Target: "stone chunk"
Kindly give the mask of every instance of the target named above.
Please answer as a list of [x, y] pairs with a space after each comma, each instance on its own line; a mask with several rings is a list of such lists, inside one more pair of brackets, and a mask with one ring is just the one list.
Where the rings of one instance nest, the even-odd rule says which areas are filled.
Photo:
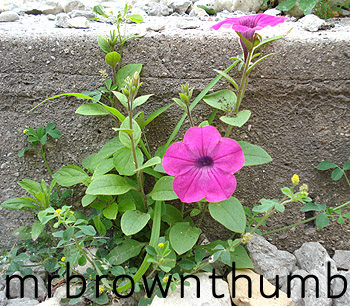
[[[24, 282], [24, 297], [32, 299], [36, 298], [35, 295], [35, 282], [33, 278], [28, 277]], [[10, 297], [13, 298], [17, 298], [21, 296], [21, 282], [19, 278], [15, 277], [10, 280], [9, 286], [10, 290]], [[34, 275], [35, 277], [38, 281], [38, 297], [40, 297], [44, 296], [47, 292], [43, 279], [39, 276], [38, 275]], [[17, 275], [22, 277], [22, 275], [18, 272], [16, 272], [12, 275]]]
[[335, 296], [340, 295], [343, 291], [345, 287], [346, 289], [345, 293], [340, 297], [338, 298], [333, 298], [333, 305], [336, 306], [349, 306], [350, 304], [350, 271], [347, 272], [341, 271], [338, 274], [346, 278], [347, 284], [347, 289], [343, 280], [339, 277], [335, 278], [332, 283], [332, 294]]
[[313, 271], [311, 270], [316, 270], [326, 277], [327, 273], [327, 262], [331, 263], [331, 267], [330, 271], [331, 275], [337, 274], [337, 270], [335, 262], [329, 256], [326, 250], [320, 243], [316, 242], [307, 242], [302, 245], [299, 249], [294, 252], [295, 257], [297, 258], [298, 264], [300, 268], [309, 272]]
[[303, 29], [307, 31], [314, 32], [318, 31], [321, 27], [325, 25], [326, 23], [324, 20], [313, 14], [310, 14], [300, 19], [299, 21], [301, 24]]
[[195, 275], [199, 278], [200, 284], [200, 298], [197, 298], [196, 292], [197, 288], [197, 282], [192, 278], [185, 279], [190, 283], [190, 286], [184, 286], [184, 298], [180, 298], [180, 286], [174, 291], [170, 290], [166, 298], [159, 298], [157, 295], [153, 300], [151, 306], [176, 306], [180, 305], [193, 306], [231, 306], [230, 295], [227, 283], [221, 279], [215, 279], [215, 290], [217, 295], [225, 295], [221, 298], [214, 298], [213, 293], [212, 287], [213, 279], [208, 278], [213, 273], [199, 273]]
[[350, 251], [348, 250], [336, 250], [334, 256], [333, 255], [333, 260], [334, 260], [338, 269], [341, 269], [350, 270]]
[[64, 5], [63, 8], [65, 13], [72, 12], [70, 11], [77, 10], [85, 10], [87, 9], [83, 2], [82, 1], [74, 0], [67, 0]]
[[286, 278], [291, 272], [297, 261], [294, 255], [286, 251], [282, 251], [277, 249], [277, 247], [273, 245], [260, 235], [254, 234], [252, 239], [246, 246], [256, 271], [261, 274], [266, 278], [274, 284], [276, 275], [279, 275], [279, 285], [282, 286], [286, 282]]
[[232, 292], [232, 271], [227, 278], [229, 285], [233, 303], [238, 306], [292, 306], [293, 304], [291, 299], [287, 297], [287, 295], [278, 289], [266, 279], [262, 277], [263, 285], [263, 293], [266, 295], [272, 295], [278, 290], [279, 290], [279, 297], [264, 298], [261, 294], [260, 287], [260, 282], [261, 278], [260, 275], [249, 269], [241, 269], [235, 271], [235, 276], [244, 275], [249, 277], [251, 281], [252, 285], [252, 296], [253, 297], [249, 298], [248, 293], [248, 281], [243, 278], [236, 279], [235, 286], [235, 292]]
[[17, 299], [12, 299], [8, 300], [6, 306], [31, 306], [38, 305], [39, 303], [37, 300], [28, 298], [15, 298]]
[[68, 19], [67, 23], [70, 28], [81, 28], [79, 29], [89, 28], [90, 26], [89, 21], [84, 17], [77, 17], [69, 19]]
[[249, 0], [251, 1], [243, 0], [233, 0], [232, 3], [232, 10], [236, 11], [249, 12], [258, 12], [261, 6], [262, 2], [263, 1], [257, 0]]
[[[327, 298], [327, 279], [322, 273], [317, 270], [313, 270], [309, 272], [302, 270], [297, 270], [291, 275], [300, 275], [302, 278], [309, 277], [305, 279], [305, 297], [303, 298], [301, 297], [302, 291], [301, 278], [296, 278], [292, 279], [290, 283], [291, 293], [291, 297], [295, 306], [332, 306], [332, 299]], [[316, 280], [312, 277], [307, 276], [314, 275], [318, 279], [319, 285], [318, 289], [319, 291], [319, 297], [316, 297]]]
[[0, 22], [11, 22], [19, 20], [20, 18], [18, 14], [14, 12], [10, 11], [6, 11], [0, 14]]
[[187, 0], [168, 0], [167, 3], [168, 6], [175, 12], [180, 13], [178, 14], [183, 14], [187, 11], [191, 4], [191, 1]]

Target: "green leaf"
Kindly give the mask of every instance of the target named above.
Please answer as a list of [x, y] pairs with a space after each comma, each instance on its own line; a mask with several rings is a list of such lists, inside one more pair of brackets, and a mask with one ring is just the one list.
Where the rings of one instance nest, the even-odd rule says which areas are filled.
[[188, 222], [179, 222], [170, 228], [169, 239], [172, 247], [176, 252], [176, 253], [180, 255], [186, 252], [192, 248], [196, 243], [201, 232], [201, 229], [197, 228], [193, 226]]
[[288, 11], [292, 9], [295, 5], [297, 1], [298, 0], [285, 0], [287, 1], [280, 2], [276, 7], [276, 9], [283, 11]]
[[337, 167], [337, 165], [326, 160], [325, 160], [321, 162], [317, 165], [317, 169], [320, 170], [326, 170], [333, 169]]
[[169, 105], [162, 107], [151, 113], [148, 117], [146, 121], [142, 124], [141, 128], [143, 128], [151, 122], [161, 114], [164, 112], [174, 104], [169, 104]]
[[253, 63], [251, 65], [247, 70], [247, 74], [251, 72], [252, 68], [253, 70], [255, 66], [267, 58], [275, 54], [276, 53], [272, 53], [268, 54], [259, 59]]
[[280, 212], [284, 212], [285, 208], [285, 206], [279, 203], [276, 203], [275, 206], [276, 210], [278, 210]]
[[300, 9], [305, 11], [305, 15], [310, 14], [315, 6], [319, 0], [302, 0], [304, 1], [299, 1], [299, 7]]
[[105, 57], [105, 62], [110, 66], [113, 68], [117, 65], [121, 57], [119, 53], [115, 52], [112, 52], [108, 53]]
[[99, 15], [106, 17], [106, 12], [105, 14], [104, 7], [100, 4], [95, 6], [94, 5], [93, 10], [94, 12]]
[[143, 229], [147, 224], [151, 216], [147, 213], [143, 213], [137, 210], [129, 210], [124, 213], [121, 219], [121, 228], [124, 234], [128, 236], [133, 235], [137, 233]]
[[45, 270], [49, 272], [50, 273], [52, 273], [56, 271], [58, 267], [57, 263], [57, 259], [55, 258], [47, 258], [46, 260], [45, 258], [44, 264]]
[[238, 89], [238, 85], [231, 76], [230, 76], [226, 73], [222, 71], [214, 69], [215, 73], [216, 72], [225, 78], [234, 86], [237, 91]]
[[61, 132], [57, 129], [53, 129], [55, 130], [49, 130], [47, 133], [52, 137], [55, 139], [59, 138], [61, 136]]
[[39, 207], [35, 205], [30, 201], [26, 199], [18, 198], [14, 198], [6, 201], [1, 204], [1, 208], [5, 209], [18, 210], [38, 210], [39, 208]]
[[37, 182], [33, 180], [27, 179], [22, 179], [22, 181], [17, 182], [19, 186], [20, 186], [24, 189], [29, 193], [32, 195], [35, 195], [36, 193], [41, 191], [41, 185]]
[[137, 23], [142, 23], [143, 21], [143, 17], [141, 15], [137, 14], [129, 14], [131, 15], [127, 15], [126, 18], [130, 19], [132, 22]]
[[142, 243], [135, 240], [129, 239], [123, 241], [111, 251], [107, 258], [110, 258], [115, 257], [115, 259], [113, 263], [114, 266], [119, 265], [123, 263], [133, 257], [138, 256], [142, 248], [144, 247], [145, 243]]
[[[114, 155], [113, 159], [113, 163], [119, 174], [124, 175], [131, 176], [136, 173], [136, 168], [134, 163], [133, 154], [131, 149], [127, 147], [123, 147], [123, 148], [117, 151]], [[141, 150], [137, 147], [136, 148], [136, 157], [138, 165], [142, 165], [144, 158]]]
[[97, 41], [98, 39], [98, 43], [100, 47], [105, 53], [109, 53], [109, 52], [113, 51], [113, 48], [110, 46], [105, 38], [101, 36], [98, 36]]
[[252, 211], [257, 213], [261, 213], [266, 212], [275, 207], [276, 204], [278, 204], [278, 201], [265, 199], [261, 199], [260, 201], [261, 205], [253, 207]]
[[343, 170], [350, 170], [350, 160], [348, 161], [346, 161], [343, 166]]
[[162, 220], [167, 223], [171, 226], [176, 223], [178, 222], [182, 222], [183, 221], [182, 214], [177, 208], [172, 205], [168, 204], [166, 204], [165, 207], [165, 212], [163, 216], [162, 214]]
[[83, 170], [79, 167], [75, 165], [69, 165], [63, 167], [54, 174], [53, 177], [58, 184], [62, 186], [67, 187], [83, 182], [85, 179], [89, 178], [89, 175]]
[[31, 230], [32, 239], [35, 241], [40, 235], [43, 231], [45, 227], [46, 226], [39, 221], [35, 221], [32, 226], [32, 232]]
[[107, 173], [113, 169], [114, 167], [113, 158], [107, 158], [109, 159], [101, 160], [97, 165], [95, 169], [93, 174], [92, 179], [96, 179], [98, 177]]
[[85, 194], [87, 195], [84, 195], [81, 201], [82, 201], [82, 205], [83, 207], [87, 206], [93, 202], [96, 198], [96, 196], [95, 195], [91, 195]]
[[342, 177], [344, 173], [342, 169], [336, 168], [338, 169], [333, 170], [331, 176], [331, 178], [335, 181], [336, 181], [342, 178]]
[[237, 98], [234, 92], [230, 90], [224, 89], [225, 90], [220, 90], [216, 92], [210, 94], [203, 97], [203, 100], [209, 105], [214, 108], [215, 108], [228, 112], [234, 109], [235, 107]]
[[113, 203], [108, 207], [103, 210], [103, 215], [108, 219], [112, 220], [116, 219], [116, 217], [118, 213], [118, 205], [117, 203]]
[[93, 226], [89, 225], [80, 225], [76, 227], [79, 228], [85, 235], [92, 236], [96, 235], [96, 231]]
[[173, 185], [174, 177], [166, 176], [163, 177], [157, 181], [153, 189], [149, 195], [150, 195], [153, 200], [158, 201], [165, 201], [177, 199], [178, 197], [173, 190]]
[[187, 113], [187, 107], [185, 103], [181, 100], [178, 98], [173, 98], [172, 100], [179, 106]]
[[251, 115], [251, 111], [247, 110], [242, 110], [244, 111], [240, 111], [238, 114], [231, 117], [232, 116], [222, 116], [221, 115], [220, 120], [229, 125], [234, 126], [240, 127], [244, 125], [249, 119]]
[[106, 235], [106, 227], [102, 222], [99, 215], [97, 215], [93, 218], [94, 224], [96, 229], [99, 234], [99, 235], [104, 236]]
[[63, 233], [63, 239], [66, 241], [72, 240], [70, 239], [73, 237], [74, 231], [74, 227], [70, 227], [66, 229]]
[[131, 210], [136, 210], [136, 206], [134, 201], [133, 200], [129, 198], [125, 198], [125, 199], [120, 200], [118, 206], [119, 204], [119, 212], [123, 213], [124, 212]]
[[[141, 130], [139, 126], [135, 120], [133, 118], [132, 120], [133, 139], [135, 146], [136, 146], [139, 142], [141, 138]], [[121, 143], [125, 146], [129, 148], [131, 148], [131, 140], [129, 136], [126, 132], [120, 131], [119, 134], [119, 138]], [[122, 123], [120, 127], [122, 129], [130, 129], [130, 121], [128, 116]]]
[[133, 109], [134, 109], [139, 106], [145, 103], [153, 94], [149, 94], [151, 95], [144, 95], [139, 97], [134, 100], [133, 105]]
[[324, 211], [326, 208], [326, 204], [318, 204], [310, 202], [301, 207], [300, 211], [302, 212], [315, 211]]
[[153, 166], [161, 163], [161, 158], [157, 156], [154, 157], [147, 161], [147, 162], [137, 169], [137, 171], [150, 167], [152, 167]]
[[128, 108], [128, 100], [126, 96], [122, 93], [117, 91], [112, 91], [112, 92], [121, 104], [126, 108]]
[[233, 232], [242, 233], [244, 232], [246, 223], [246, 218], [243, 207], [237, 198], [232, 197], [228, 199], [217, 203], [209, 203], [209, 211], [211, 216], [217, 221]]
[[124, 178], [118, 175], [112, 174], [108, 174], [100, 176], [96, 179], [92, 181], [86, 191], [86, 194], [97, 195], [117, 195], [126, 193], [128, 191], [133, 188]]
[[142, 64], [130, 64], [123, 66], [118, 72], [116, 78], [116, 83], [119, 89], [120, 89], [126, 86], [125, 80], [129, 75], [130, 79], [136, 71], [140, 74], [142, 69]]
[[95, 116], [96, 115], [109, 115], [110, 113], [101, 105], [97, 103], [85, 103], [87, 104], [82, 104], [75, 112], [75, 113], [83, 115]]
[[242, 149], [244, 154], [245, 159], [245, 163], [244, 166], [248, 166], [265, 164], [270, 162], [273, 160], [270, 156], [265, 150], [258, 146], [249, 143], [244, 141], [238, 141], [238, 142]]
[[229, 266], [232, 267], [232, 262], [235, 262], [235, 268], [238, 269], [254, 269], [254, 266], [250, 258], [245, 249], [242, 245], [236, 246], [234, 252], [231, 252], [231, 258]]
[[325, 227], [329, 224], [329, 220], [328, 216], [324, 213], [321, 213], [317, 216], [316, 221], [316, 226], [320, 229], [324, 228]]

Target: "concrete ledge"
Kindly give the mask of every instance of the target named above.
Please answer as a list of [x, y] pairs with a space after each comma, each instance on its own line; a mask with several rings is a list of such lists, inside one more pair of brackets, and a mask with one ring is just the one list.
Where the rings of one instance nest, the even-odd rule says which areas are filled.
[[[350, 65], [350, 24], [347, 18], [329, 30], [312, 33], [296, 29], [284, 39], [273, 43], [266, 51], [276, 53], [257, 68], [252, 75], [242, 109], [251, 109], [253, 115], [245, 127], [232, 133], [235, 140], [244, 140], [263, 146], [275, 160], [268, 165], [244, 169], [238, 173], [238, 186], [236, 195], [244, 205], [251, 205], [261, 198], [279, 198], [281, 187], [289, 185], [292, 174], [299, 173], [302, 183], [309, 184], [311, 195], [315, 200], [333, 206], [349, 200], [349, 191], [344, 181], [331, 182], [329, 173], [321, 173], [314, 168], [320, 160], [327, 159], [341, 164], [349, 157], [350, 137]], [[80, 102], [73, 99], [64, 98], [47, 104], [27, 115], [28, 110], [49, 96], [66, 92], [77, 92], [96, 89], [103, 82], [97, 71], [105, 69], [103, 52], [98, 49], [96, 35], [106, 35], [112, 26], [94, 22], [89, 30], [78, 30], [58, 29], [43, 18], [39, 27], [31, 28], [32, 23], [21, 22], [0, 24], [0, 79], [0, 123], [1, 144], [0, 149], [0, 201], [22, 194], [15, 182], [23, 178], [41, 179], [48, 176], [38, 158], [29, 155], [22, 159], [17, 158], [17, 153], [25, 144], [22, 129], [55, 122], [64, 135], [57, 143], [52, 142], [49, 154], [55, 171], [64, 165], [75, 163], [79, 164], [84, 157], [95, 151], [113, 136], [112, 122], [101, 117], [89, 118], [73, 114]], [[180, 85], [188, 81], [197, 93], [206, 86], [215, 75], [214, 69], [223, 69], [231, 63], [230, 57], [241, 53], [233, 32], [215, 32], [208, 29], [211, 24], [188, 19], [156, 18], [149, 23], [164, 23], [166, 27], [162, 32], [146, 31], [148, 24], [131, 26], [131, 31], [146, 34], [141, 38], [130, 41], [125, 48], [125, 63], [143, 63], [142, 79], [144, 83], [142, 93], [156, 94], [144, 110], [147, 114], [156, 108], [170, 103], [180, 90]], [[271, 238], [281, 249], [294, 250], [306, 240], [324, 240], [327, 248], [350, 249], [350, 227], [348, 222], [340, 231], [336, 224], [321, 231], [302, 227], [287, 236], [277, 234]], [[147, 133], [152, 148], [166, 139], [183, 112], [174, 106], [151, 125]], [[0, 247], [11, 244], [10, 231], [31, 219], [26, 214], [4, 210], [0, 210]], [[269, 230], [304, 219], [298, 207], [294, 206], [268, 223]], [[227, 233], [207, 221], [204, 226], [210, 237], [224, 239]], [[198, 124], [208, 116], [209, 110], [204, 103], [200, 103], [193, 113]], [[294, 23], [288, 23], [272, 31], [276, 34], [286, 32]], [[223, 81], [216, 89], [228, 87]], [[76, 200], [82, 191], [75, 189]], [[195, 29], [180, 29], [179, 27], [199, 27]], [[224, 127], [218, 122], [219, 129]]]

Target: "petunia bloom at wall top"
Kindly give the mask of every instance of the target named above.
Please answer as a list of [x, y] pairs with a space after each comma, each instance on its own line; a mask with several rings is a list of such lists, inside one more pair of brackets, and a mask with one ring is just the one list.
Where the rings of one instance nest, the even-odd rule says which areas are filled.
[[[251, 15], [234, 18], [228, 18], [216, 24], [211, 27], [212, 29], [217, 30], [221, 28], [221, 27], [226, 28], [231, 28], [237, 32], [238, 32], [248, 40], [253, 42], [254, 38], [255, 31], [260, 30], [268, 26], [275, 26], [283, 22], [289, 18], [287, 17], [277, 16], [273, 16], [265, 14], [257, 14], [255, 15]], [[240, 41], [244, 52], [244, 56], [246, 59], [247, 50], [245, 45], [242, 40]]]
[[168, 149], [163, 158], [163, 167], [167, 174], [175, 177], [173, 184], [173, 189], [181, 201], [187, 203], [195, 202], [204, 198], [209, 202], [219, 202], [228, 198], [232, 195], [236, 188], [237, 183], [233, 174], [242, 168], [245, 161], [243, 152], [239, 144], [232, 139], [222, 137], [216, 128], [212, 126], [207, 126], [203, 127], [191, 127], [185, 134], [183, 142], [178, 142], [171, 145]]

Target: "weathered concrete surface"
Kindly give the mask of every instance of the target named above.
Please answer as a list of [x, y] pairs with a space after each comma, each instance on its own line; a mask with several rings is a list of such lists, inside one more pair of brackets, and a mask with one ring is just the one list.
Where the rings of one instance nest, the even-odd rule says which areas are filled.
[[[237, 175], [238, 183], [236, 195], [244, 205], [251, 205], [261, 198], [280, 198], [280, 188], [290, 184], [290, 177], [295, 173], [299, 174], [302, 182], [309, 184], [311, 196], [319, 202], [333, 206], [349, 199], [349, 191], [344, 181], [331, 182], [329, 172], [321, 173], [314, 168], [323, 158], [342, 164], [349, 157], [350, 135], [350, 84], [349, 75], [350, 41], [349, 20], [343, 20], [341, 26], [315, 33], [295, 30], [283, 40], [274, 43], [267, 51], [278, 53], [264, 62], [252, 75], [242, 108], [252, 110], [252, 117], [242, 130], [234, 129], [232, 135], [237, 140], [244, 140], [263, 146], [275, 160], [268, 165], [242, 169]], [[0, 201], [22, 194], [15, 182], [22, 178], [40, 179], [47, 176], [43, 165], [36, 156], [28, 155], [23, 159], [17, 158], [17, 153], [25, 144], [22, 132], [25, 127], [36, 127], [53, 121], [64, 134], [57, 143], [51, 142], [48, 154], [55, 172], [63, 165], [74, 163], [79, 164], [88, 154], [97, 151], [114, 133], [111, 129], [112, 121], [102, 117], [92, 118], [73, 114], [81, 102], [71, 98], [64, 98], [50, 102], [29, 114], [28, 110], [47, 97], [60, 93], [92, 90], [103, 84], [98, 72], [102, 68], [106, 69], [103, 52], [98, 49], [96, 34], [106, 35], [112, 26], [93, 22], [89, 30], [55, 29], [51, 23], [43, 19], [34, 26], [24, 21], [0, 25], [0, 94], [0, 136]], [[142, 93], [155, 93], [144, 111], [149, 113], [156, 108], [170, 103], [180, 90], [180, 85], [188, 81], [197, 93], [206, 86], [215, 75], [214, 69], [223, 69], [231, 63], [230, 57], [240, 53], [235, 35], [231, 32], [223, 33], [209, 30], [211, 23], [169, 18], [156, 20], [165, 24], [165, 30], [161, 32], [145, 32], [147, 25], [132, 26], [131, 31], [146, 33], [144, 37], [130, 41], [125, 48], [125, 63], [143, 63], [142, 79], [144, 83]], [[270, 238], [280, 249], [293, 251], [306, 241], [323, 241], [326, 248], [350, 249], [350, 227], [348, 222], [343, 226], [335, 225], [322, 230], [302, 227], [289, 232], [276, 234]], [[174, 106], [170, 110], [157, 119], [149, 128], [147, 134], [152, 148], [163, 142], [170, 133], [183, 112]], [[11, 243], [11, 230], [31, 220], [27, 213], [0, 210], [0, 248]], [[292, 205], [284, 214], [280, 214], [268, 222], [267, 231], [302, 220], [304, 216], [299, 211], [300, 205]], [[210, 238], [227, 238], [229, 233], [219, 229], [210, 218], [204, 222], [205, 229]], [[200, 103], [193, 114], [197, 124], [208, 117], [209, 110], [204, 103]], [[289, 23], [275, 31], [286, 32], [294, 23]], [[176, 23], [183, 27], [201, 26], [197, 29], [179, 29]], [[228, 83], [221, 82], [216, 88], [224, 88]], [[217, 122], [223, 132], [224, 126]], [[75, 190], [76, 195], [83, 191]]]

